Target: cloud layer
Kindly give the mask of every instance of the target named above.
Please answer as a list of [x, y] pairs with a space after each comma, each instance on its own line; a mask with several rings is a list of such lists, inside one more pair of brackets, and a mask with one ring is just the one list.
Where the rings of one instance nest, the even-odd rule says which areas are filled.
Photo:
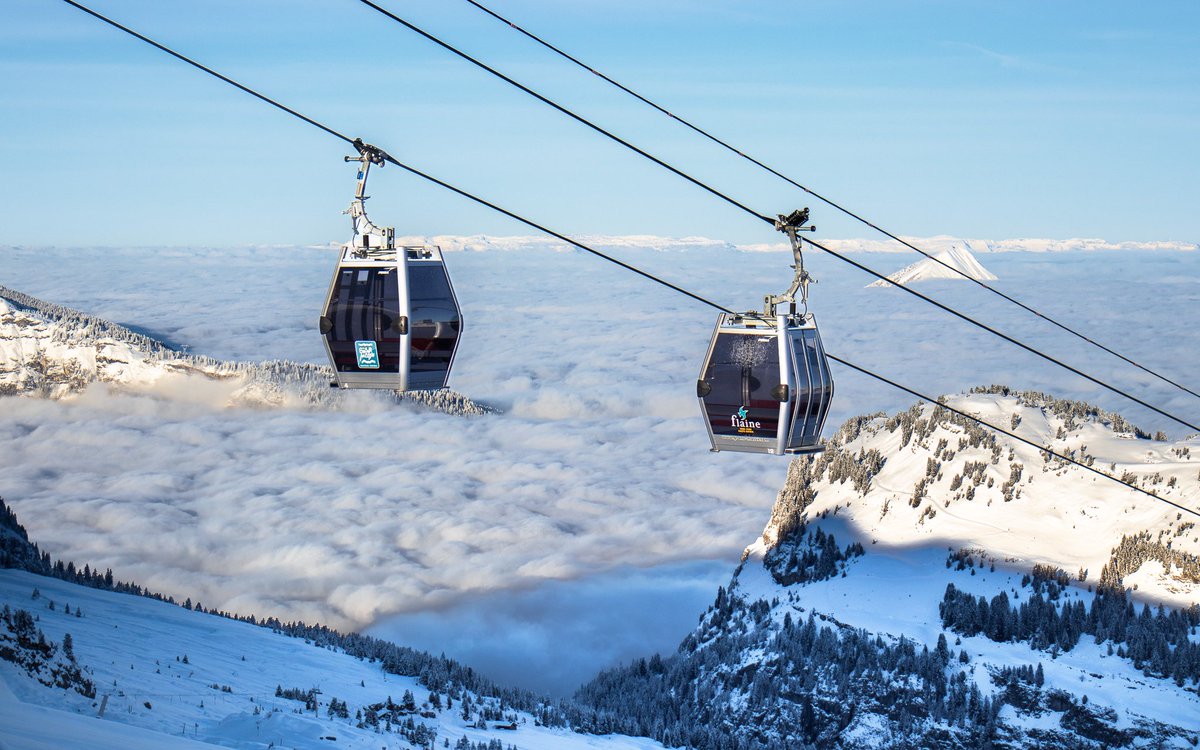
[[[99, 386], [66, 403], [13, 398], [0, 401], [0, 492], [50, 554], [105, 567], [160, 591], [199, 598], [205, 606], [363, 627], [395, 615], [443, 611], [486, 593], [530, 589], [545, 581], [585, 578], [625, 566], [643, 568], [701, 560], [730, 561], [762, 531], [787, 462], [773, 457], [710, 453], [692, 390], [716, 312], [576, 252], [521, 249], [509, 252], [453, 253], [448, 257], [467, 325], [451, 386], [473, 398], [503, 408], [504, 414], [463, 418], [351, 399], [337, 411], [222, 409], [161, 394], [119, 395]], [[222, 358], [322, 361], [321, 341], [312, 328], [335, 256], [322, 250], [9, 251], [0, 284], [159, 334], [196, 352]], [[818, 255], [809, 264], [819, 280], [812, 301], [829, 351], [934, 394], [994, 381], [1094, 401], [1147, 428], [1183, 432], [938, 312], [893, 289], [862, 289], [870, 278]], [[1200, 367], [1200, 336], [1191, 319], [1200, 301], [1200, 254], [1115, 253], [988, 256], [999, 286], [1169, 374], [1184, 376]], [[617, 249], [624, 257], [724, 305], [751, 309], [791, 281], [784, 255], [694, 247], [685, 252]], [[925, 290], [1110, 378], [1155, 403], [1195, 417], [1193, 401], [956, 282], [930, 282]], [[906, 407], [912, 399], [859, 376], [836, 370], [838, 393], [830, 425], [859, 413]], [[520, 616], [552, 620], [554, 596]], [[884, 274], [909, 261], [874, 256]]]

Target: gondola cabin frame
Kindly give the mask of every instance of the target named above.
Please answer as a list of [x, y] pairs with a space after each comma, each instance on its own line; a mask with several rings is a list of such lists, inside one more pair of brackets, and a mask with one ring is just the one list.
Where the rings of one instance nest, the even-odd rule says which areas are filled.
[[713, 451], [729, 451], [781, 455], [813, 453], [823, 450], [820, 437], [833, 395], [834, 385], [815, 320], [811, 314], [739, 315], [720, 314], [697, 383], [697, 394]]
[[436, 390], [446, 387], [462, 330], [461, 311], [439, 247], [433, 246], [368, 247], [344, 246], [326, 297], [321, 323], [324, 346], [333, 368], [337, 387], [399, 390]]

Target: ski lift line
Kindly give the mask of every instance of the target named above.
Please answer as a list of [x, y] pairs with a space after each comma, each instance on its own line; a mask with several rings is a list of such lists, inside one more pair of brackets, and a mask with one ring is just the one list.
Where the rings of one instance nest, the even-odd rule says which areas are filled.
[[1101, 380], [989, 325], [932, 298], [898, 281], [890, 279], [876, 271], [811, 239], [805, 240], [821, 250], [881, 280], [885, 281], [934, 306], [1013, 344], [1097, 385], [1105, 388], [1160, 415], [1191, 429], [1200, 432], [1200, 426], [1176, 416], [1125, 391]]
[[554, 109], [627, 148], [728, 203], [763, 221], [773, 225], [774, 219], [755, 211], [746, 205], [697, 179], [635, 145], [528, 87], [503, 73], [385, 9], [370, 0], [358, 0], [363, 4], [441, 47], [519, 89]]
[[[384, 152], [383, 158], [413, 174], [436, 184], [568, 243], [709, 306], [726, 313], [734, 313], [730, 309], [605, 254], [552, 230], [400, 162]], [[73, 0], [63, 1], [165, 52], [327, 132], [353, 144], [353, 140], [212, 70], [181, 55], [152, 40], [81, 5]], [[1181, 505], [1118, 478], [1095, 469], [989, 423], [974, 415], [943, 405], [943, 407], [994, 431], [1004, 434], [1065, 460], [1190, 514], [1200, 517], [1200, 512]], [[926, 401], [937, 403], [936, 399], [829, 353], [828, 358], [875, 379]], [[833, 254], [829, 249], [813, 244]], [[753, 312], [744, 315], [758, 317]]]
[[[593, 248], [513, 212], [485, 199], [468, 192], [398, 160], [382, 150], [378, 150], [378, 155], [384, 160], [419, 177], [537, 230], [646, 278], [679, 293], [724, 312], [734, 315], [733, 311], [690, 291]], [[240, 90], [354, 146], [355, 140], [214, 70], [82, 5], [74, 0], [62, 0], [66, 3]]]
[[731, 314], [733, 311], [661, 278], [602, 252], [493, 203], [395, 159], [388, 154], [384, 154], [383, 159], [419, 177], [528, 226], [641, 276], [702, 303]]
[[[486, 71], [593, 130], [605, 136], [749, 214], [774, 226], [775, 221], [723, 193], [561, 105], [380, 6], [371, 0], [358, 0], [363, 4], [461, 58]], [[956, 316], [1004, 339], [1108, 390], [1188, 428], [1200, 432], [1200, 426], [1189, 422], [1082, 371], [1036, 349], [973, 318], [912, 289], [842, 255], [809, 240], [815, 246], [843, 261], [851, 264], [879, 279], [887, 281], [922, 299]]]
[[349, 143], [353, 144], [353, 139], [276, 101], [241, 84], [236, 81], [129, 28], [73, 0], [62, 0], [66, 3], [109, 25], [114, 27], [202, 71], [223, 81], [248, 94]]
[[558, 55], [589, 72], [703, 137], [808, 194], [817, 200], [925, 257], [1039, 318], [1121, 360], [1193, 396], [1200, 398], [1199, 393], [1122, 354], [977, 278], [870, 221], [859, 214], [806, 186], [704, 129], [677, 115], [660, 105], [485, 6], [476, 0], [464, 0], [469, 4]]
[[[354, 144], [353, 139], [147, 37], [73, 0], [62, 1], [216, 78], [348, 143]], [[444, 182], [384, 154], [387, 160], [414, 174], [584, 250], [688, 296], [726, 312], [732, 312], [693, 293], [582, 244]], [[771, 220], [647, 153], [547, 99], [386, 11], [368, 0], [359, 0], [364, 3], [524, 90], [532, 95], [591, 127], [749, 213], [773, 224]], [[890, 282], [909, 293], [1105, 388], [1191, 429], [1200, 431], [1200, 427], [1167, 412], [1058, 360], [1016, 339], [951, 308], [898, 282]], [[810, 240], [814, 246], [880, 279], [887, 280], [884, 275]]]
[[973, 421], [984, 427], [1028, 445], [1055, 457], [1073, 464], [1093, 473], [1123, 485], [1149, 497], [1167, 504], [1181, 511], [1200, 517], [1200, 511], [1188, 507], [1165, 498], [1079, 461], [989, 422], [977, 416], [943, 403], [937, 399], [908, 387], [827, 352], [826, 356], [830, 359], [879, 381]]

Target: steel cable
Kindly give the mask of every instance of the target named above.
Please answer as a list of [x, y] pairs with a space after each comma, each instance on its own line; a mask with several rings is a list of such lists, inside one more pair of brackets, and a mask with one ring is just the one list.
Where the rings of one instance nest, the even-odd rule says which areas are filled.
[[946, 262], [788, 176], [702, 128], [676, 114], [501, 15], [476, 0], [464, 0], [469, 4], [558, 55], [589, 72], [703, 137], [810, 195], [817, 200], [912, 250], [1028, 312], [1145, 372], [1193, 396], [1200, 397], [1199, 393], [1124, 355], [977, 278]]
[[[447, 189], [478, 204], [500, 212], [513, 219], [635, 273], [722, 312], [733, 313], [730, 309], [601, 252], [522, 216], [401, 162], [381, 150], [384, 159], [414, 175]], [[1099, 471], [1077, 460], [1014, 434], [973, 415], [942, 404], [937, 400], [858, 365], [828, 354], [830, 359], [886, 384], [952, 411], [985, 427], [1033, 446], [1053, 456], [1086, 469], [1135, 491], [1200, 518], [1200, 512], [1181, 505], [1112, 475]], [[325, 132], [351, 144], [355, 141], [337, 131], [215, 71], [73, 0], [62, 1], [208, 74]]]
[[[469, 62], [610, 139], [661, 166], [752, 216], [773, 226], [775, 221], [686, 173], [537, 92], [503, 73], [380, 6], [371, 0], [357, 0], [389, 19], [400, 24], [455, 55]], [[1200, 426], [1169, 412], [1064, 362], [1044, 352], [908, 287], [899, 281], [894, 281], [866, 266], [816, 243], [811, 242], [816, 246], [838, 259], [892, 284], [929, 303], [1050, 362], [1086, 379], [1108, 390], [1192, 430], [1200, 432]]]
[[548, 98], [512, 78], [385, 9], [370, 0], [358, 0], [379, 13], [411, 30], [421, 36], [506, 82], [549, 106], [677, 175], [728, 203], [768, 223], [773, 223], [773, 219], [758, 213], [742, 203], [706, 184], [633, 144]]

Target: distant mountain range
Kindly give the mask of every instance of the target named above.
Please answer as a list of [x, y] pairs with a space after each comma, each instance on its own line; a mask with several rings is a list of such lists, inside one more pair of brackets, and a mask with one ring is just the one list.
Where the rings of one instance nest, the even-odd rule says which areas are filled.
[[[934, 255], [958, 246], [977, 254], [1012, 252], [1051, 253], [1113, 251], [1166, 252], [1194, 252], [1200, 249], [1200, 243], [1172, 241], [1142, 241], [1112, 242], [1101, 239], [1003, 239], [997, 240], [962, 238], [945, 235], [929, 237], [903, 237], [906, 241]], [[580, 236], [575, 239], [598, 249], [618, 249], [634, 251], [652, 250], [660, 252], [701, 251], [787, 252], [789, 246], [784, 242], [738, 244], [702, 237], [671, 238], [648, 235], [613, 236]], [[397, 239], [408, 244], [435, 244], [448, 251], [484, 252], [543, 248], [564, 251], [572, 250], [572, 245], [540, 236], [493, 236], [483, 235], [461, 236], [454, 235], [414, 236]], [[911, 249], [895, 241], [884, 239], [841, 239], [818, 237], [818, 242], [840, 252], [897, 253], [914, 253]]]
[[[1194, 252], [1200, 250], [1200, 243], [1180, 241], [1131, 241], [1115, 242], [1094, 238], [1045, 239], [1034, 238], [983, 239], [938, 235], [930, 237], [902, 237], [907, 242], [934, 254], [956, 246], [966, 247], [975, 254], [1019, 252], [1048, 253], [1115, 251], [1158, 252]], [[787, 242], [741, 243], [696, 236], [684, 237], [665, 237], [653, 235], [576, 235], [574, 239], [598, 249], [669, 252], [704, 251], [789, 252]], [[487, 252], [538, 249], [566, 252], [574, 250], [572, 245], [540, 235], [408, 235], [397, 237], [397, 242], [404, 244], [434, 244], [449, 252]], [[889, 253], [914, 253], [911, 249], [894, 240], [855, 238], [841, 239], [818, 236], [813, 238], [838, 252]], [[258, 249], [286, 251], [295, 249], [295, 245], [254, 245]], [[326, 245], [304, 245], [309, 248], [336, 250], [338, 243]]]

